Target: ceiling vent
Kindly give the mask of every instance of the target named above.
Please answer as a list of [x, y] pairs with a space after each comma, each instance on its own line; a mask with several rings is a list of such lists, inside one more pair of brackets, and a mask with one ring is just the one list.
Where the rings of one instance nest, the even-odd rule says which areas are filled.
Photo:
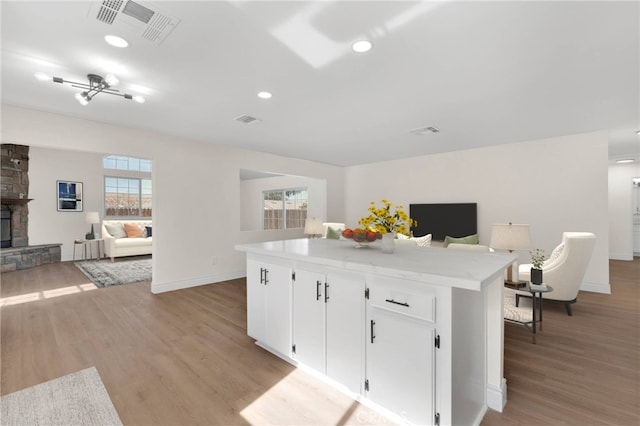
[[249, 124], [261, 121], [258, 118], [248, 115], [245, 114], [235, 118], [235, 120], [244, 124]]
[[431, 133], [436, 134], [434, 133], [438, 133], [441, 131], [439, 129], [433, 126], [427, 126], [429, 127], [425, 127], [417, 129], [412, 130], [409, 132], [415, 135], [426, 135]]
[[144, 2], [128, 0], [105, 0], [92, 3], [89, 12], [89, 18], [93, 20], [93, 16], [98, 21], [111, 26], [115, 29], [124, 33], [138, 36], [154, 44], [161, 44], [176, 26], [180, 23], [181, 19], [169, 15], [160, 10], [158, 7], [148, 2]]

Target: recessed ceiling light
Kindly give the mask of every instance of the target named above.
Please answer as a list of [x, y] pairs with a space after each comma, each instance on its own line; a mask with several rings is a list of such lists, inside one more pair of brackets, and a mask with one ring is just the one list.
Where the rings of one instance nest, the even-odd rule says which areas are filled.
[[269, 99], [273, 96], [272, 95], [270, 92], [262, 91], [258, 93], [257, 96], [263, 99]]
[[640, 135], [640, 130], [636, 131], [636, 134], [639, 135]]
[[635, 161], [634, 159], [623, 159], [615, 161], [619, 164], [627, 163], [631, 163]]
[[34, 75], [37, 80], [42, 81], [47, 81], [51, 79], [51, 77], [44, 73], [40, 72], [36, 72]]
[[128, 42], [124, 39], [120, 37], [112, 35], [108, 35], [104, 37], [104, 38], [107, 43], [115, 47], [124, 48], [128, 46]]
[[366, 40], [360, 40], [358, 41], [357, 41], [352, 44], [352, 48], [355, 52], [362, 53], [369, 51], [372, 47], [372, 43], [370, 41]]

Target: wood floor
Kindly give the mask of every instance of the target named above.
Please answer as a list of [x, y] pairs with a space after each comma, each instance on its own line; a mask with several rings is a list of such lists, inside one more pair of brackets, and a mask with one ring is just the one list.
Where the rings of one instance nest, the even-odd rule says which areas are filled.
[[[246, 335], [245, 282], [238, 280], [156, 295], [151, 294], [149, 281], [97, 290], [71, 262], [1, 274], [1, 350], [0, 391], [3, 395], [95, 365], [124, 424], [131, 425], [342, 424], [386, 424], [386, 419], [258, 347]], [[544, 329], [533, 346], [529, 333], [521, 325], [505, 324], [505, 371], [509, 399], [504, 413], [488, 412], [483, 425], [640, 425], [640, 258], [631, 262], [611, 261], [612, 296], [581, 292], [572, 317], [568, 317], [560, 305], [545, 304]]]

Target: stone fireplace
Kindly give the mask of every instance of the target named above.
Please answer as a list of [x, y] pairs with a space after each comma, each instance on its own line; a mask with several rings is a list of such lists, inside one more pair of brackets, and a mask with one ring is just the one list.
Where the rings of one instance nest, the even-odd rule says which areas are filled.
[[29, 146], [10, 144], [0, 144], [0, 166], [1, 170], [0, 189], [0, 220], [1, 242], [0, 255], [2, 272], [31, 267], [46, 263], [59, 262], [61, 253], [60, 244], [29, 246], [28, 231], [28, 217], [29, 213], [28, 204], [31, 200], [28, 196], [29, 192]]

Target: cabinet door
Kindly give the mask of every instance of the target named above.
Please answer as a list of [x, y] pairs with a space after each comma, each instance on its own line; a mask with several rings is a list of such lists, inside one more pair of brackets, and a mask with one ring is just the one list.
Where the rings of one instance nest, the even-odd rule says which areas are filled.
[[263, 282], [264, 272], [264, 266], [262, 263], [252, 259], [247, 259], [247, 278], [246, 282], [247, 290], [247, 334], [258, 341], [264, 341], [266, 336], [266, 329], [265, 325], [266, 315], [266, 287]]
[[319, 372], [325, 373], [325, 303], [324, 296], [325, 274], [296, 268], [296, 276], [293, 288], [293, 342], [296, 348], [294, 358], [301, 363], [306, 365]]
[[365, 320], [364, 309], [364, 294], [365, 284], [363, 276], [332, 271], [327, 274], [326, 315], [326, 374], [355, 393], [360, 393], [363, 387], [364, 359], [364, 343], [363, 345]]
[[434, 329], [427, 322], [375, 307], [370, 307], [369, 312], [367, 336], [367, 378], [369, 383], [368, 398], [403, 417], [413, 424], [434, 424]]
[[290, 357], [292, 344], [291, 283], [292, 268], [288, 266], [284, 266], [272, 263], [263, 265], [266, 270], [265, 275], [265, 285], [266, 289], [265, 294], [266, 301], [265, 306], [265, 313], [266, 317], [265, 324], [266, 329], [264, 343], [284, 355]]

